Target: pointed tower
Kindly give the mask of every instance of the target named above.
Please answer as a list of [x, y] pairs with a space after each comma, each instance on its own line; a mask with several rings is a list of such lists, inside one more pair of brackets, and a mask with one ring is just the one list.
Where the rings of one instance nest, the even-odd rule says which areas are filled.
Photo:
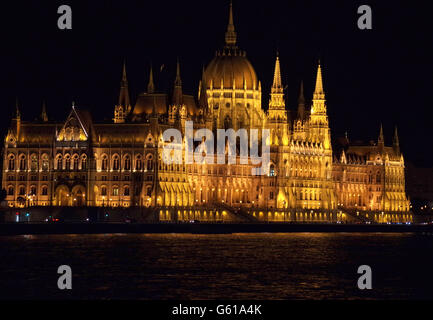
[[298, 101], [298, 107], [297, 116], [299, 120], [304, 121], [305, 119], [305, 105], [304, 90], [303, 81], [301, 81], [300, 87], [300, 91]]
[[183, 104], [183, 100], [182, 83], [180, 73], [180, 66], [179, 59], [177, 60], [176, 71], [176, 76], [174, 84], [174, 88], [173, 93], [171, 106], [170, 104], [169, 109], [169, 120], [172, 124], [181, 118], [186, 118], [186, 109]]
[[383, 127], [381, 123], [380, 128], [380, 130], [378, 140], [378, 146], [380, 150], [383, 150], [384, 148], [385, 143], [384, 140]]
[[276, 120], [278, 119], [287, 121], [287, 114], [285, 108], [284, 96], [281, 78], [281, 73], [279, 56], [277, 52], [274, 73], [273, 84], [271, 90], [268, 114], [269, 112], [269, 119]]
[[178, 106], [180, 106], [182, 103], [183, 94], [182, 91], [182, 83], [180, 73], [180, 67], [179, 58], [177, 61], [176, 72], [176, 76], [174, 84], [174, 88], [173, 92], [172, 103]]
[[395, 126], [393, 142], [393, 147], [397, 154], [399, 154], [400, 153], [399, 140], [397, 128], [397, 126]]
[[19, 109], [19, 105], [18, 98], [16, 98], [16, 109], [14, 118], [12, 120], [12, 127], [16, 133], [16, 139], [18, 140], [20, 132], [21, 122], [21, 114]]
[[205, 73], [204, 67], [203, 66], [202, 73], [202, 78], [200, 82], [199, 101], [199, 107], [203, 109], [205, 112], [209, 111], [207, 92], [205, 85], [206, 84]]
[[232, 0], [230, 3], [229, 20], [226, 33], [225, 34], [225, 40], [226, 46], [231, 47], [237, 46], [236, 45], [237, 36], [236, 34], [233, 21], [233, 17]]
[[285, 106], [284, 95], [282, 83], [281, 78], [281, 72], [279, 56], [277, 51], [274, 73], [273, 85], [272, 85], [271, 89], [268, 113], [267, 116], [268, 116], [267, 120], [270, 126], [271, 132], [271, 141], [273, 145], [288, 145], [288, 135], [287, 112]]
[[46, 108], [46, 104], [44, 100], [42, 104], [42, 109], [41, 113], [40, 118], [43, 122], [47, 122], [48, 120], [48, 118]]
[[154, 81], [153, 79], [153, 75], [152, 64], [150, 67], [149, 80], [147, 88], [147, 93], [152, 94], [150, 93], [154, 93], [155, 89]]
[[15, 119], [21, 119], [21, 114], [19, 109], [19, 105], [18, 98], [16, 98], [16, 106]]
[[313, 96], [313, 106], [311, 110], [311, 113], [320, 114], [326, 114], [325, 95], [323, 88], [322, 72], [320, 62], [319, 60], [318, 66], [316, 80], [315, 90]]
[[113, 119], [115, 123], [124, 123], [131, 110], [131, 107], [129, 94], [128, 83], [126, 73], [126, 63], [124, 62], [123, 66], [122, 75], [122, 79], [120, 85], [120, 90], [118, 103], [115, 107], [114, 114], [114, 119]]
[[311, 109], [310, 114], [310, 125], [311, 135], [310, 135], [312, 142], [323, 143], [325, 149], [329, 150], [331, 149], [330, 132], [325, 101], [325, 94], [323, 89], [322, 70], [321, 65], [319, 60], [318, 65], [315, 88], [313, 96], [313, 100]]

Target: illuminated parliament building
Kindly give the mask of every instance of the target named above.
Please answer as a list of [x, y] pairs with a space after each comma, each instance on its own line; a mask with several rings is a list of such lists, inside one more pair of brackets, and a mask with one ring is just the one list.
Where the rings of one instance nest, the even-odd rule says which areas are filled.
[[[413, 219], [405, 190], [404, 157], [400, 150], [396, 129], [392, 146], [385, 146], [383, 131], [380, 127], [377, 142], [367, 145], [346, 145], [338, 150], [332, 146], [325, 93], [322, 78], [322, 65], [318, 64], [312, 103], [306, 102], [301, 84], [297, 108], [286, 108], [278, 54], [274, 66], [274, 75], [267, 112], [262, 105], [262, 85], [245, 52], [238, 47], [231, 4], [228, 25], [225, 35], [225, 44], [203, 70], [197, 97], [185, 94], [182, 89], [181, 70], [179, 62], [171, 94], [158, 91], [150, 68], [147, 90], [137, 96], [134, 104], [129, 94], [126, 68], [124, 63], [118, 101], [113, 110], [113, 121], [99, 122], [94, 120], [90, 111], [73, 106], [63, 122], [51, 122], [44, 105], [39, 120], [30, 122], [22, 119], [18, 104], [4, 141], [2, 187], [6, 192], [7, 205], [12, 208], [73, 206], [106, 208], [115, 211], [148, 210], [160, 221], [216, 221], [227, 220], [270, 221], [322, 221], [367, 220], [379, 222], [409, 222]], [[270, 160], [267, 175], [252, 175], [252, 164], [218, 164], [200, 163], [167, 164], [162, 161], [163, 140], [162, 135], [165, 129], [176, 128], [184, 134], [186, 121], [192, 121], [196, 130], [206, 128], [214, 132], [218, 129], [269, 129]]]

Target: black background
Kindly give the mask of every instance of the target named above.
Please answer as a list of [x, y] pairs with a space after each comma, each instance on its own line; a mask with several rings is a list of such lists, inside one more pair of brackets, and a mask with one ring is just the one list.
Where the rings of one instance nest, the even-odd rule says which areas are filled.
[[[276, 49], [280, 52], [283, 81], [288, 87], [286, 91], [287, 108], [295, 109], [300, 80], [304, 79], [307, 98], [311, 98], [318, 58], [322, 60], [324, 83], [333, 137], [342, 136], [347, 130], [350, 140], [368, 140], [377, 139], [380, 123], [383, 123], [386, 143], [391, 145], [394, 127], [398, 126], [401, 146], [406, 160], [421, 166], [432, 166], [433, 144], [431, 137], [433, 81], [432, 18], [427, 2], [387, 1], [255, 1], [235, 0], [233, 4], [235, 28], [238, 34], [238, 44], [247, 54], [262, 82], [263, 108], [267, 107], [274, 66]], [[176, 57], [180, 59], [184, 92], [196, 95], [202, 67], [212, 59], [216, 50], [223, 46], [228, 16], [229, 1], [16, 1], [1, 5], [1, 69], [0, 98], [2, 114], [0, 125], [4, 135], [15, 109], [15, 98], [19, 98], [23, 120], [32, 120], [40, 113], [42, 100], [46, 100], [49, 117], [61, 121], [65, 119], [73, 100], [79, 107], [91, 109], [94, 120], [111, 119], [118, 94], [123, 59], [127, 60], [127, 70], [132, 100], [146, 88], [150, 62], [154, 66], [157, 90], [170, 90], [174, 79]], [[72, 6], [73, 30], [58, 30], [57, 25], [57, 7], [63, 4]], [[357, 8], [364, 4], [370, 5], [373, 12], [373, 30], [359, 30], [357, 26]]]

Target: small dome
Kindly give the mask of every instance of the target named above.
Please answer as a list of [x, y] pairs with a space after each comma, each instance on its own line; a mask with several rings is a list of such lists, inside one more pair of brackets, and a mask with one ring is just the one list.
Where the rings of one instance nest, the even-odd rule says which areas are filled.
[[211, 80], [213, 84], [213, 88], [221, 88], [221, 80], [223, 80], [223, 86], [227, 89], [233, 88], [233, 79], [235, 82], [235, 88], [244, 89], [244, 79], [246, 82], [246, 88], [249, 90], [258, 88], [258, 82], [255, 70], [249, 61], [246, 57], [245, 52], [230, 48], [225, 48], [222, 52], [218, 52], [214, 58], [205, 69], [206, 88], [210, 88]]

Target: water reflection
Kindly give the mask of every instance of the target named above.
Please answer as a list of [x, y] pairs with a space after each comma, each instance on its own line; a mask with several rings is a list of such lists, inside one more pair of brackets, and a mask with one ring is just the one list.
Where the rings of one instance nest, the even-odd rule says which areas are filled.
[[[2, 237], [0, 253], [1, 286], [0, 298], [55, 299], [98, 299], [113, 298], [136, 299], [341, 299], [370, 298], [389, 299], [412, 298], [432, 298], [431, 281], [433, 239], [412, 234], [310, 233], [280, 234], [237, 234], [227, 235], [157, 234], [50, 235]], [[67, 294], [59, 292], [56, 285], [57, 277], [56, 268], [62, 264], [70, 265], [73, 271], [73, 291]], [[370, 265], [374, 271], [373, 290], [368, 292], [357, 290], [357, 267], [362, 264]]]

